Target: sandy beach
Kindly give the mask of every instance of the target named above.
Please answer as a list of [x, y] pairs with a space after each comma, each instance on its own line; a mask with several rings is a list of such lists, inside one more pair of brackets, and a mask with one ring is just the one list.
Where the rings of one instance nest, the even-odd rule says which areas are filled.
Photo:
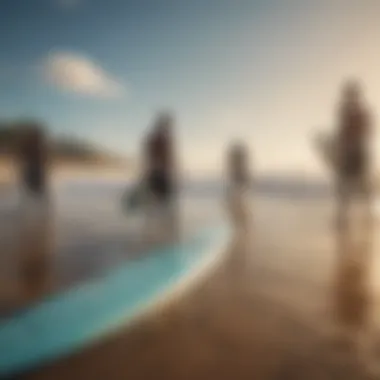
[[[37, 301], [42, 297], [77, 285], [90, 279], [98, 277], [127, 260], [137, 260], [142, 257], [150, 250], [160, 245], [167, 243], [165, 239], [157, 238], [147, 239], [144, 234], [144, 216], [140, 213], [127, 215], [122, 211], [121, 197], [132, 182], [127, 179], [114, 176], [106, 177], [93, 176], [89, 175], [83, 176], [60, 177], [53, 185], [51, 191], [51, 208], [48, 223], [43, 230], [35, 230], [39, 241], [46, 246], [46, 264], [49, 270], [36, 282], [26, 284], [20, 277], [19, 266], [21, 256], [32, 257], [33, 242], [29, 241], [22, 229], [24, 214], [19, 204], [20, 193], [16, 187], [9, 187], [0, 197], [0, 281], [1, 285], [0, 302], [0, 319]], [[181, 234], [180, 239], [184, 239], [203, 227], [219, 223], [223, 215], [219, 197], [213, 199], [208, 196], [195, 196], [191, 194], [184, 194], [179, 205], [180, 230]]]
[[[122, 329], [92, 347], [22, 377], [29, 379], [105, 379], [233, 379], [329, 379], [333, 378], [366, 379], [369, 372], [374, 371], [374, 352], [379, 339], [378, 328], [379, 259], [377, 254], [378, 238], [375, 225], [370, 229], [357, 228], [339, 235], [333, 227], [332, 203], [327, 200], [294, 200], [253, 197], [253, 220], [251, 225], [244, 224], [237, 232], [227, 249], [226, 257], [209, 272], [208, 276], [193, 288], [168, 305], [149, 314], [128, 328]], [[245, 207], [234, 215], [246, 212]]]

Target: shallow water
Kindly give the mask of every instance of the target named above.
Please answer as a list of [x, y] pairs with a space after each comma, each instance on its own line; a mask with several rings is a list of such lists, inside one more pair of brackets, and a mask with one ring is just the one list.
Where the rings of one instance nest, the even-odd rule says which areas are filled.
[[[166, 242], [162, 240], [147, 240], [143, 235], [143, 220], [139, 213], [126, 215], [121, 208], [121, 196], [130, 185], [127, 181], [112, 179], [64, 179], [55, 183], [52, 190], [54, 217], [51, 221], [52, 230], [51, 239], [49, 292], [72, 286], [86, 279], [99, 276], [126, 260], [137, 260], [153, 247]], [[280, 266], [299, 268], [310, 264], [309, 254], [299, 254], [299, 245], [303, 246], [305, 251], [319, 247], [319, 261], [313, 268], [314, 272], [326, 271], [331, 264], [329, 260], [331, 247], [331, 228], [333, 224], [333, 215], [332, 200], [327, 197], [316, 197], [314, 192], [305, 192], [303, 197], [297, 197], [287, 187], [282, 190], [278, 188], [276, 194], [259, 191], [251, 194], [255, 225], [253, 233], [260, 236], [260, 240], [266, 243], [264, 260], [271, 260]], [[26, 243], [19, 230], [18, 192], [14, 189], [8, 192], [3, 191], [0, 197], [0, 311], [13, 308], [14, 298], [16, 305], [25, 303], [24, 297], [19, 298], [18, 253], [20, 243]], [[210, 227], [226, 220], [228, 215], [223, 194], [225, 190], [221, 181], [206, 182], [194, 181], [183, 184], [180, 197], [180, 222], [181, 235], [183, 239], [204, 227]], [[326, 256], [327, 262], [321, 259]]]
[[[299, 197], [285, 192], [274, 194], [256, 192], [252, 197], [253, 228], [248, 230], [251, 243], [246, 245], [245, 239], [239, 239], [216, 277], [210, 277], [208, 298], [204, 298], [204, 287], [200, 288], [198, 296], [185, 301], [186, 308], [183, 317], [187, 319], [189, 306], [210, 321], [206, 325], [197, 321], [187, 330], [189, 324], [185, 324], [188, 334], [178, 345], [174, 345], [181, 333], [177, 328], [182, 324], [168, 322], [168, 331], [158, 334], [154, 345], [148, 340], [140, 361], [133, 358], [134, 346], [126, 356], [125, 347], [131, 340], [128, 334], [119, 334], [124, 344], [106, 345], [96, 361], [90, 351], [86, 364], [91, 371], [98, 363], [100, 368], [109, 362], [114, 364], [115, 351], [120, 350], [120, 366], [126, 371], [130, 368], [141, 366], [146, 367], [146, 351], [152, 346], [151, 356], [154, 361], [173, 347], [171, 355], [192, 349], [195, 358], [201, 347], [215, 346], [215, 354], [220, 353], [221, 339], [231, 339], [236, 345], [224, 348], [232, 358], [236, 353], [236, 362], [219, 359], [215, 368], [220, 368], [220, 363], [234, 363], [237, 371], [240, 358], [245, 357], [253, 369], [266, 364], [272, 369], [272, 362], [263, 360], [273, 351], [273, 338], [276, 344], [284, 342], [284, 353], [280, 353], [277, 359], [281, 365], [292, 352], [292, 339], [299, 340], [299, 353], [309, 349], [322, 348], [322, 343], [332, 347], [326, 354], [328, 361], [333, 360], [330, 352], [345, 355], [332, 345], [335, 341], [345, 343], [346, 337], [359, 336], [372, 345], [371, 337], [378, 337], [380, 308], [380, 265], [378, 224], [377, 220], [367, 232], [354, 219], [351, 228], [343, 234], [338, 233], [334, 221], [333, 199], [306, 195]], [[80, 280], [89, 275], [100, 275], [104, 269], [118, 264], [118, 260], [139, 259], [145, 250], [138, 251], [137, 237], [138, 223], [135, 217], [127, 218], [120, 211], [117, 200], [125, 187], [125, 183], [114, 181], [95, 185], [85, 181], [61, 184], [56, 189], [57, 223], [60, 248], [54, 254], [67, 263], [68, 279]], [[181, 199], [183, 222], [185, 234], [226, 217], [222, 195], [223, 188], [198, 183], [184, 189]], [[185, 354], [167, 363], [171, 367], [186, 365]], [[222, 320], [224, 328], [214, 336], [208, 332]], [[311, 351], [310, 363], [321, 354]], [[76, 367], [69, 360], [66, 371]], [[268, 349], [265, 355], [260, 354], [264, 346]], [[128, 249], [120, 249], [123, 243]], [[63, 367], [57, 366], [59, 374]], [[265, 309], [266, 304], [274, 308]], [[172, 336], [167, 332], [173, 328]], [[358, 350], [362, 342], [358, 340]]]
[[[49, 222], [49, 229], [45, 228], [45, 233], [38, 240], [49, 242], [49, 292], [73, 286], [77, 283], [101, 275], [125, 260], [137, 260], [154, 247], [171, 242], [159, 236], [148, 239], [144, 234], [144, 219], [141, 211], [126, 215], [121, 206], [121, 197], [131, 184], [121, 180], [83, 179], [67, 179], [55, 183], [51, 192], [52, 217]], [[0, 198], [0, 260], [1, 310], [13, 308], [13, 300], [19, 298], [13, 294], [18, 294], [20, 281], [17, 269], [21, 249], [27, 257], [32, 255], [32, 241], [20, 228], [23, 215], [19, 205], [20, 194], [17, 189], [10, 189], [3, 192]], [[179, 207], [180, 239], [185, 239], [203, 228], [221, 223], [226, 218], [222, 205], [222, 192], [204, 192], [186, 187], [181, 193]], [[24, 300], [17, 300], [15, 304], [25, 304]], [[157, 226], [163, 223], [158, 220]], [[157, 230], [153, 225], [152, 230]], [[24, 240], [30, 240], [30, 244]]]

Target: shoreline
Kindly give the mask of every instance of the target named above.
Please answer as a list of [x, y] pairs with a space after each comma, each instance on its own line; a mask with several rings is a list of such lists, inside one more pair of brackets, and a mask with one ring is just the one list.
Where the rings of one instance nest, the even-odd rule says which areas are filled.
[[[71, 177], [96, 176], [100, 175], [104, 178], [123, 178], [128, 179], [133, 177], [135, 170], [128, 165], [120, 165], [114, 166], [103, 164], [82, 164], [60, 163], [56, 163], [49, 166], [49, 174], [52, 181], [60, 180]], [[17, 181], [18, 171], [15, 164], [11, 162], [5, 162], [0, 159], [0, 187], [6, 187], [14, 185]]]

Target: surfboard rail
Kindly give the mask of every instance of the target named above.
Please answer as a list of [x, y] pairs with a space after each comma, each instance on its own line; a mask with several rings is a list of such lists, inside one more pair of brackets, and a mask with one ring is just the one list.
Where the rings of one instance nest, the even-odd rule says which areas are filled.
[[221, 251], [225, 249], [230, 237], [228, 226], [223, 225], [203, 230], [185, 241], [162, 248], [155, 249], [139, 261], [126, 263], [100, 278], [86, 282], [78, 287], [53, 296], [42, 301], [21, 314], [0, 323], [0, 377], [12, 375], [30, 370], [71, 354], [116, 330], [124, 327], [140, 315], [156, 305], [171, 294], [178, 294], [179, 289], [184, 289], [196, 280], [220, 255]]

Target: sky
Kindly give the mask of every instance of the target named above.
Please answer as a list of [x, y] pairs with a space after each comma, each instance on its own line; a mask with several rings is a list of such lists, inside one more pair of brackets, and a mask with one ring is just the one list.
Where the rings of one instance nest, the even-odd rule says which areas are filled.
[[[380, 1], [374, 0], [124, 0], [0, 0], [0, 119], [30, 117], [43, 121], [54, 134], [69, 134], [83, 138], [129, 157], [139, 155], [141, 139], [152, 125], [156, 114], [161, 110], [171, 111], [175, 118], [179, 154], [183, 167], [192, 170], [219, 170], [223, 162], [227, 144], [237, 140], [243, 141], [250, 150], [253, 169], [260, 172], [293, 172], [319, 175], [325, 171], [312, 143], [312, 136], [320, 129], [330, 130], [334, 124], [334, 111], [339, 95], [339, 87], [346, 78], [357, 77], [363, 81], [367, 98], [375, 117], [380, 105], [380, 26], [378, 20]], [[380, 141], [377, 137], [376, 144], [380, 149]]]

